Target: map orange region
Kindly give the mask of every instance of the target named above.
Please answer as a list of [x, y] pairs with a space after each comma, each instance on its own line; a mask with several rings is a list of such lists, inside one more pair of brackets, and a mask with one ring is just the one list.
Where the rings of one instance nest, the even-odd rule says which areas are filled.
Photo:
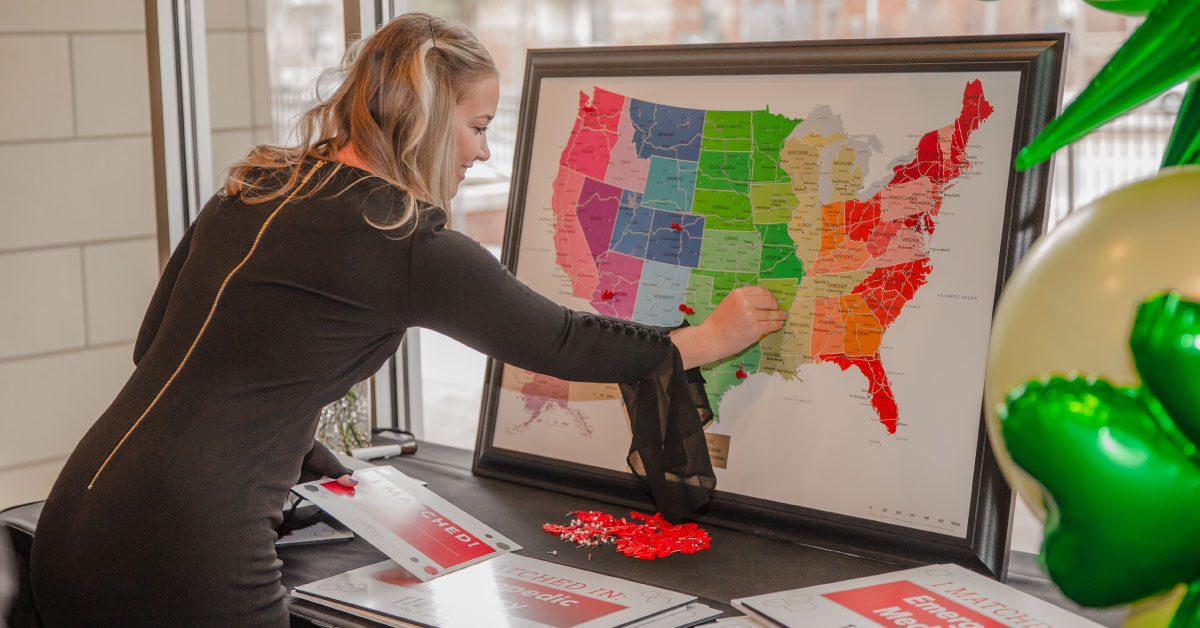
[[[719, 420], [724, 395], [757, 374], [802, 380], [804, 365], [830, 361], [846, 372], [852, 367], [866, 380], [865, 392], [881, 426], [891, 434], [904, 424], [879, 352], [883, 336], [936, 270], [928, 254], [945, 191], [971, 170], [966, 151], [969, 137], [994, 112], [978, 79], [965, 84], [959, 117], [921, 135], [912, 160], [894, 167], [886, 185], [868, 198], [858, 198], [865, 183], [853, 149], [822, 150], [863, 131], [833, 128], [772, 112], [769, 107], [744, 111], [710, 110], [642, 100], [599, 88], [580, 93], [574, 126], [565, 139], [552, 192], [556, 260], [571, 282], [573, 295], [589, 300], [596, 311], [659, 326], [699, 323], [732, 288], [763, 284], [792, 315], [786, 327], [743, 354], [704, 367], [710, 401]], [[569, 386], [536, 379], [522, 389], [531, 423], [552, 407], [569, 408]], [[829, 172], [825, 182], [814, 172]]]

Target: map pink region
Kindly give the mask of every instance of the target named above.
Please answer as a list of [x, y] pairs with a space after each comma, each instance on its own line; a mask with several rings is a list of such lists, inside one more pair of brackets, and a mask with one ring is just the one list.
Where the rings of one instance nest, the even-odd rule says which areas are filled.
[[609, 163], [611, 150], [618, 142], [618, 125], [626, 99], [622, 96], [602, 90], [596, 90], [594, 97], [589, 100], [585, 94], [580, 95], [579, 112], [569, 143], [560, 160], [560, 165], [566, 166], [597, 180], [604, 180]]
[[586, 236], [576, 214], [576, 208], [585, 177], [569, 168], [561, 167], [553, 184], [552, 205], [555, 226], [553, 239], [556, 255], [556, 262], [570, 278], [574, 296], [591, 300], [599, 279], [597, 271]]
[[576, 410], [569, 406], [569, 396], [570, 386], [569, 382], [546, 375], [531, 373], [532, 377], [531, 381], [523, 385], [520, 390], [522, 402], [529, 416], [524, 422], [514, 427], [515, 430], [523, 430], [539, 420], [545, 412], [556, 409], [560, 409], [568, 413], [585, 436], [590, 436], [592, 431], [584, 417]]
[[569, 382], [552, 377], [532, 372], [532, 380], [521, 387], [521, 391], [526, 409], [534, 414], [534, 418], [549, 406], [555, 405], [566, 408], [569, 396]]
[[622, 189], [586, 176], [576, 206], [576, 215], [579, 223], [583, 230], [592, 256], [596, 257], [608, 250], [616, 217], [621, 202]]
[[607, 183], [627, 190], [643, 190], [646, 185], [650, 162], [650, 158], [639, 158], [634, 140], [635, 131], [629, 111], [631, 99], [625, 98], [617, 128], [618, 138], [610, 153], [608, 166], [603, 180]]
[[599, 277], [597, 288], [590, 300], [598, 313], [630, 320], [633, 316], [639, 284], [644, 264], [644, 260], [613, 251], [607, 251], [599, 256], [596, 260]]

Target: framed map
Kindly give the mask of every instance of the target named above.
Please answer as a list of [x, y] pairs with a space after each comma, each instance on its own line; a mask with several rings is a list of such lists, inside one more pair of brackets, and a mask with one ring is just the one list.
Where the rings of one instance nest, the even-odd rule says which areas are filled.
[[[1015, 172], [1014, 155], [1054, 116], [1060, 101], [1065, 35], [1013, 36], [539, 50], [529, 51], [503, 260], [519, 279], [565, 306], [660, 326], [699, 323], [732, 288], [755, 283], [768, 288], [790, 315], [786, 326], [740, 354], [702, 368], [716, 419], [707, 431], [719, 492], [700, 520], [902, 563], [953, 561], [998, 576], [1005, 572], [1012, 497], [993, 460], [982, 421], [984, 367], [993, 307], [1005, 280], [1043, 226], [1050, 167]], [[570, 383], [490, 362], [474, 471], [645, 508], [652, 507], [624, 464], [631, 436], [616, 386]]]

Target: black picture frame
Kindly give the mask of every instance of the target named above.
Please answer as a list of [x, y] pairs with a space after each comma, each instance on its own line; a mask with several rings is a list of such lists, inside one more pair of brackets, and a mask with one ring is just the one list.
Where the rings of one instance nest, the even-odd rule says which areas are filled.
[[[1061, 102], [1067, 37], [1064, 33], [938, 38], [920, 38], [530, 50], [527, 60], [502, 261], [516, 273], [541, 80], [553, 77], [600, 77], [719, 75], [993, 71], [1013, 71], [1021, 73], [1011, 159], [1054, 117]], [[699, 521], [904, 565], [953, 562], [1002, 580], [1006, 574], [1012, 515], [1013, 496], [995, 461], [984, 425], [981, 399], [969, 521], [963, 538], [722, 492], [719, 487], [713, 502], [698, 516]], [[503, 364], [489, 360], [472, 472], [643, 509], [654, 508], [647, 494], [632, 476], [555, 458], [504, 449], [493, 445]], [[1020, 173], [1010, 166], [995, 290], [995, 299], [1020, 259], [1044, 229], [1051, 167], [1049, 162]]]

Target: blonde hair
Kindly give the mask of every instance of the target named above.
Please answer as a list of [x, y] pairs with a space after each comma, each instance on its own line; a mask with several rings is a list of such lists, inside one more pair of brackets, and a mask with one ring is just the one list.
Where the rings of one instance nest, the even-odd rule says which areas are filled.
[[[302, 163], [307, 159], [334, 160], [339, 150], [350, 144], [370, 170], [406, 194], [403, 209], [381, 221], [366, 220], [379, 229], [394, 229], [414, 223], [419, 201], [446, 208], [457, 187], [456, 141], [456, 106], [477, 81], [498, 74], [491, 56], [468, 29], [457, 23], [422, 13], [409, 13], [393, 19], [370, 36], [350, 46], [338, 71], [344, 78], [336, 90], [301, 116], [297, 126], [297, 145], [288, 147], [259, 145], [228, 169], [222, 191], [228, 196], [238, 195], [246, 203], [261, 203], [283, 198], [302, 185]], [[339, 165], [295, 198], [306, 198], [318, 192], [339, 169]]]

